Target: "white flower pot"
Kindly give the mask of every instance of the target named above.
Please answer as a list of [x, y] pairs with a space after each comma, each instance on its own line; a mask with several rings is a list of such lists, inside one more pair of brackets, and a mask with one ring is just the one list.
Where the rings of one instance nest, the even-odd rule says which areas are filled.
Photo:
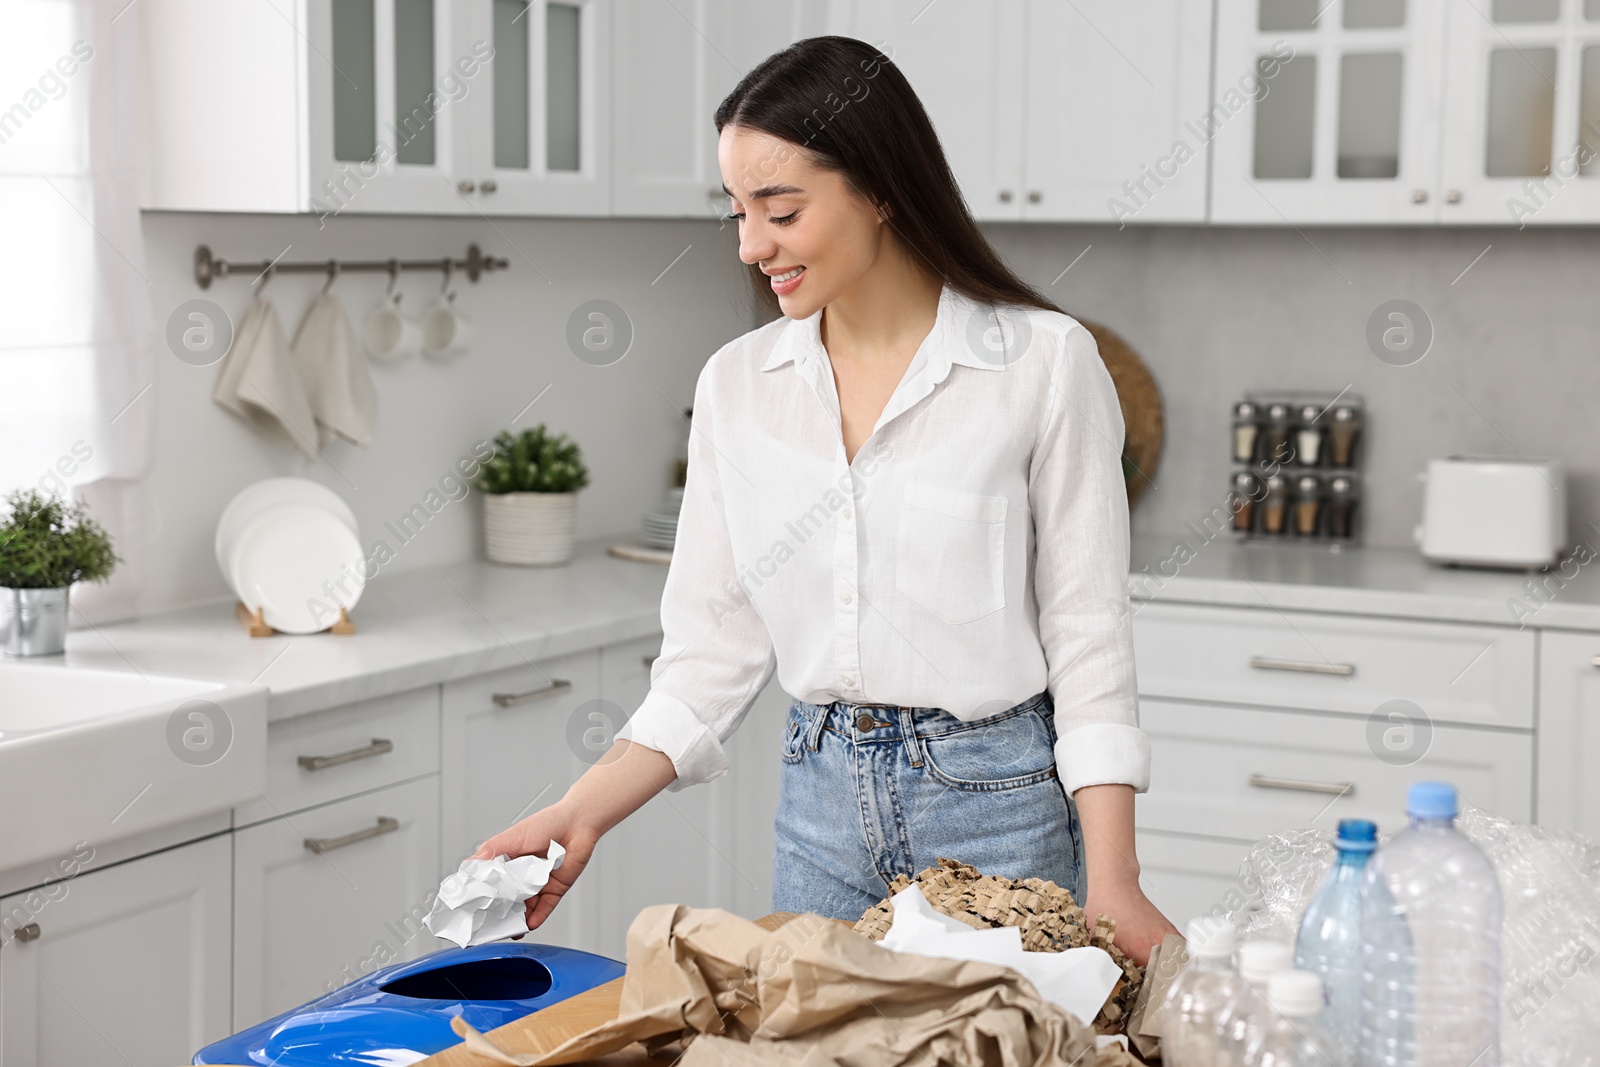
[[571, 557], [575, 533], [577, 493], [512, 492], [501, 494], [484, 494], [484, 522], [486, 555], [491, 562], [524, 565], [545, 565], [566, 563]]

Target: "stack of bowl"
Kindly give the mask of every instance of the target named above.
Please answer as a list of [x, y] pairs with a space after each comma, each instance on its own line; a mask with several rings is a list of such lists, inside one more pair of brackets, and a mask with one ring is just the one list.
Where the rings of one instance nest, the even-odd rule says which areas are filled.
[[669, 550], [673, 549], [684, 489], [680, 487], [673, 487], [668, 493], [665, 508], [645, 514], [642, 521], [642, 534], [645, 544], [651, 547]]

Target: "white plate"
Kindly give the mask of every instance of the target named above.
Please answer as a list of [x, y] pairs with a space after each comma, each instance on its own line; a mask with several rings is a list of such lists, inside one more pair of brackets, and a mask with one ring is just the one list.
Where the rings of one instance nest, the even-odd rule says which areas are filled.
[[354, 608], [364, 588], [362, 552], [358, 539], [341, 518], [315, 503], [284, 502], [260, 513], [235, 539], [228, 570], [236, 593], [249, 609], [261, 608], [265, 623], [285, 633], [306, 634], [324, 630], [338, 620], [338, 607]]
[[336, 492], [318, 482], [296, 477], [278, 477], [259, 480], [237, 493], [225, 508], [218, 522], [214, 540], [214, 548], [217, 561], [225, 577], [231, 581], [230, 562], [234, 539], [258, 516], [268, 508], [284, 503], [296, 502], [317, 505], [337, 515], [358, 538], [359, 529], [352, 509]]

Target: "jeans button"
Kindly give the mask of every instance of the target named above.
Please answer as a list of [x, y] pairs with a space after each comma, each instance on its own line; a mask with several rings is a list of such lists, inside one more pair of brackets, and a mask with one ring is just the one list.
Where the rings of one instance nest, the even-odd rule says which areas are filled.
[[869, 713], [863, 712], [858, 715], [855, 724], [858, 730], [862, 732], [867, 732], [872, 728], [874, 721], [873, 717]]

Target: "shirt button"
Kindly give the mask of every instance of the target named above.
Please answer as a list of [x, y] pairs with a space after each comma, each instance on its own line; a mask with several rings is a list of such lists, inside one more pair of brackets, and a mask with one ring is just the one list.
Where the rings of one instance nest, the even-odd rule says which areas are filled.
[[845, 604], [851, 603], [852, 599], [850, 592], [840, 592], [839, 597], [840, 601]]
[[849, 506], [845, 506], [841, 511], [841, 514], [844, 519], [848, 520], [852, 518], [852, 510]]
[[844, 675], [841, 680], [846, 687], [855, 687], [856, 678], [852, 675]]

